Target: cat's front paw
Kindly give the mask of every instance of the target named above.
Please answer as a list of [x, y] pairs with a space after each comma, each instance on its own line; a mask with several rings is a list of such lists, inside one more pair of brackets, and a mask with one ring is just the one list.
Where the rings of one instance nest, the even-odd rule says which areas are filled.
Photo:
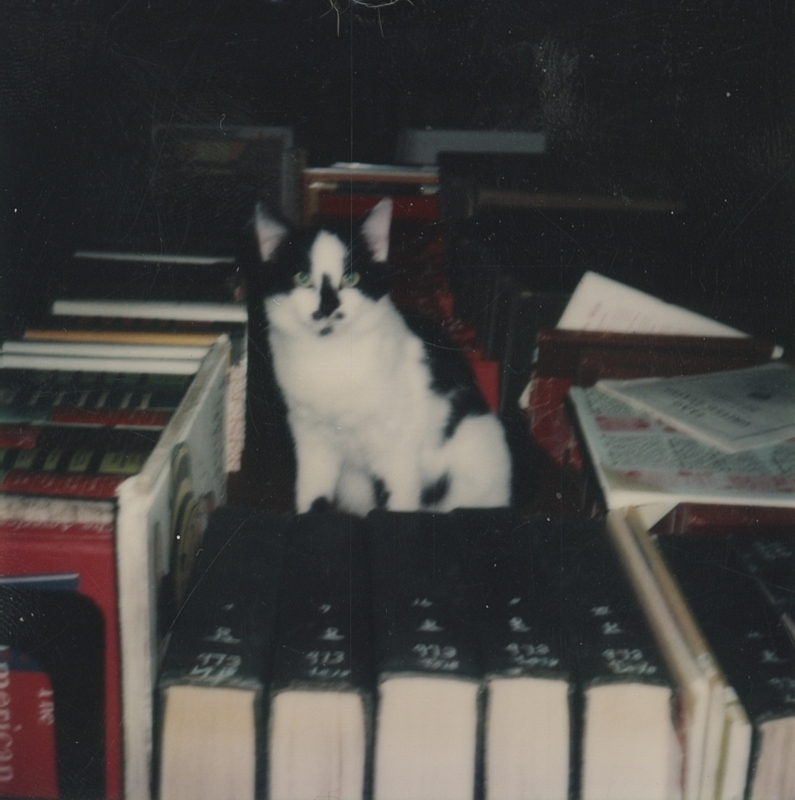
[[332, 510], [332, 503], [326, 498], [321, 496], [316, 498], [310, 505], [309, 510], [310, 513], [320, 513], [327, 512]]

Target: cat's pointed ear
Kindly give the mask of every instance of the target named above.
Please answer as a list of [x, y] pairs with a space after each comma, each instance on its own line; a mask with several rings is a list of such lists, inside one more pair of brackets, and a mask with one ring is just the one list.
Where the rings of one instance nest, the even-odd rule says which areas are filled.
[[269, 261], [287, 232], [287, 228], [269, 214], [262, 203], [257, 203], [254, 216], [254, 223], [260, 254], [263, 261]]
[[362, 224], [361, 231], [375, 262], [387, 262], [389, 244], [389, 234], [392, 211], [392, 199], [384, 198], [372, 209]]

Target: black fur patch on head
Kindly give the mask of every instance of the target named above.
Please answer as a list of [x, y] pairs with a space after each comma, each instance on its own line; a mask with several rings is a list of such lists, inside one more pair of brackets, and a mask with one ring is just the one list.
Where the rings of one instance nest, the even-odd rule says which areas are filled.
[[450, 483], [449, 476], [446, 472], [436, 481], [423, 487], [420, 498], [421, 506], [428, 507], [436, 505], [442, 501], [448, 493]]
[[318, 308], [312, 315], [313, 319], [318, 320], [330, 317], [333, 312], [340, 306], [340, 302], [338, 294], [331, 284], [328, 275], [324, 275], [323, 278], [320, 293], [320, 304]]
[[[255, 267], [259, 273], [258, 285], [264, 298], [279, 294], [289, 293], [294, 287], [295, 273], [312, 271], [309, 254], [319, 232], [323, 230], [338, 237], [348, 249], [349, 254], [348, 263], [344, 265], [344, 273], [356, 272], [360, 275], [356, 290], [376, 301], [388, 293], [389, 285], [389, 268], [387, 264], [374, 262], [369, 249], [360, 231], [361, 222], [352, 226], [348, 223], [327, 223], [307, 229], [297, 229], [284, 221], [286, 233], [269, 261], [263, 263], [256, 247], [256, 236], [252, 227], [247, 245], [241, 259], [249, 264], [249, 269]], [[340, 287], [330, 287], [335, 290]]]
[[466, 357], [461, 350], [434, 321], [424, 317], [407, 315], [405, 319], [410, 329], [422, 339], [432, 377], [431, 389], [448, 400], [451, 407], [443, 432], [445, 438], [451, 438], [462, 420], [468, 416], [478, 416], [489, 413], [489, 409], [478, 387]]

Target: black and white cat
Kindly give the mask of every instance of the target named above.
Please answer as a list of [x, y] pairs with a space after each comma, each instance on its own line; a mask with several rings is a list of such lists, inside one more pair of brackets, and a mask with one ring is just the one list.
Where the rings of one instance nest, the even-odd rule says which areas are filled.
[[335, 502], [339, 509], [362, 515], [376, 507], [405, 511], [422, 509], [445, 511], [458, 507], [495, 507], [510, 503], [511, 462], [502, 424], [487, 408], [462, 353], [425, 330], [425, 320], [404, 319], [387, 296], [387, 261], [392, 204], [387, 198], [378, 203], [361, 224], [343, 232], [293, 230], [257, 206], [254, 219], [259, 255], [264, 263], [261, 276], [268, 335], [276, 378], [286, 402], [297, 459], [296, 504], [299, 513]]

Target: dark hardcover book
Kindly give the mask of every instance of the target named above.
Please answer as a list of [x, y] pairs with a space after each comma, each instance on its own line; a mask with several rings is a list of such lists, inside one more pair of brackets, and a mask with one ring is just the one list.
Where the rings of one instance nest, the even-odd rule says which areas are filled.
[[52, 274], [46, 288], [53, 299], [61, 297], [93, 297], [107, 299], [177, 299], [187, 301], [233, 302], [242, 300], [245, 288], [238, 266], [231, 255], [212, 256], [208, 255], [187, 256], [151, 253], [135, 253], [106, 250], [79, 250], [73, 256], [67, 267]]
[[57, 426], [44, 426], [37, 430], [34, 446], [0, 448], [0, 493], [9, 493], [100, 498], [113, 498], [117, 486], [127, 478], [139, 472], [157, 443], [159, 431], [105, 428], [73, 428]]
[[5, 439], [13, 433], [11, 426], [52, 424], [67, 425], [162, 428], [181, 401], [192, 379], [193, 375], [167, 375], [49, 370], [1, 369], [0, 374], [0, 430], [5, 431]]
[[746, 795], [753, 799], [792, 796], [795, 791], [795, 698], [795, 649], [777, 609], [770, 601], [760, 582], [748, 571], [742, 548], [735, 549], [738, 537], [686, 535], [657, 535], [656, 542], [670, 572], [674, 576], [699, 627], [708, 641], [719, 665], [732, 689], [737, 695], [750, 723], [745, 742], [739, 740], [724, 756], [727, 771], [749, 765]]
[[479, 708], [483, 673], [480, 661], [476, 622], [479, 606], [463, 569], [467, 543], [450, 514], [373, 512], [368, 518], [372, 558], [374, 635], [379, 698], [375, 736], [374, 797], [378, 800], [420, 798], [472, 798], [475, 786]]
[[[39, 679], [28, 680], [7, 661], [8, 671], [0, 667], [0, 681], [7, 684], [1, 690], [10, 703], [3, 705], [4, 715], [0, 715], [4, 742], [2, 766], [12, 772], [3, 771], [0, 777], [8, 777], [11, 786], [16, 765], [23, 771], [26, 760], [46, 754], [47, 744], [40, 735], [29, 741], [32, 751], [24, 750], [26, 738], [20, 728], [25, 719], [9, 719], [4, 716], [17, 711], [21, 714], [33, 703], [45, 726], [54, 728], [55, 760], [58, 797], [98, 800], [105, 797], [104, 677], [103, 660], [105, 647], [102, 612], [91, 599], [71, 591], [30, 589], [0, 585], [0, 644], [18, 653], [24, 654], [35, 663]], [[39, 778], [45, 778], [52, 773], [52, 763], [42, 763]], [[0, 792], [4, 796], [19, 796], [17, 791], [6, 793], [0, 781]], [[31, 689], [40, 696], [29, 697]], [[52, 691], [48, 696], [47, 676]]]
[[743, 531], [731, 535], [731, 547], [744, 567], [757, 581], [760, 590], [778, 614], [795, 646], [795, 540], [791, 527], [783, 528], [778, 527], [753, 531]]
[[568, 639], [577, 689], [572, 758], [574, 789], [583, 798], [607, 797], [632, 799], [679, 796], [681, 759], [677, 735], [673, 683], [638, 601], [600, 520], [578, 522], [573, 519], [562, 525], [558, 520], [546, 525], [539, 523], [533, 535], [533, 557], [536, 568], [545, 573], [551, 595], [558, 604]]
[[264, 694], [268, 682], [281, 567], [290, 522], [287, 515], [265, 514], [242, 508], [221, 507], [211, 515], [203, 546], [197, 558], [192, 586], [171, 630], [159, 682], [161, 717], [158, 784], [160, 800], [220, 797], [251, 800], [262, 793], [265, 779], [259, 754], [265, 747]]
[[564, 616], [557, 586], [534, 554], [534, 537], [555, 524], [544, 517], [525, 518], [507, 509], [453, 511], [449, 518], [467, 545], [467, 568], [473, 593], [481, 602], [478, 623], [486, 690], [483, 744], [483, 794], [486, 800], [564, 800], [569, 797], [571, 724], [573, 683]]
[[365, 526], [360, 519], [340, 514], [309, 514], [296, 517], [290, 532], [279, 602], [275, 651], [270, 691], [268, 794], [270, 800], [289, 800], [300, 797], [362, 798], [364, 790], [372, 720], [373, 686], [370, 589]]

